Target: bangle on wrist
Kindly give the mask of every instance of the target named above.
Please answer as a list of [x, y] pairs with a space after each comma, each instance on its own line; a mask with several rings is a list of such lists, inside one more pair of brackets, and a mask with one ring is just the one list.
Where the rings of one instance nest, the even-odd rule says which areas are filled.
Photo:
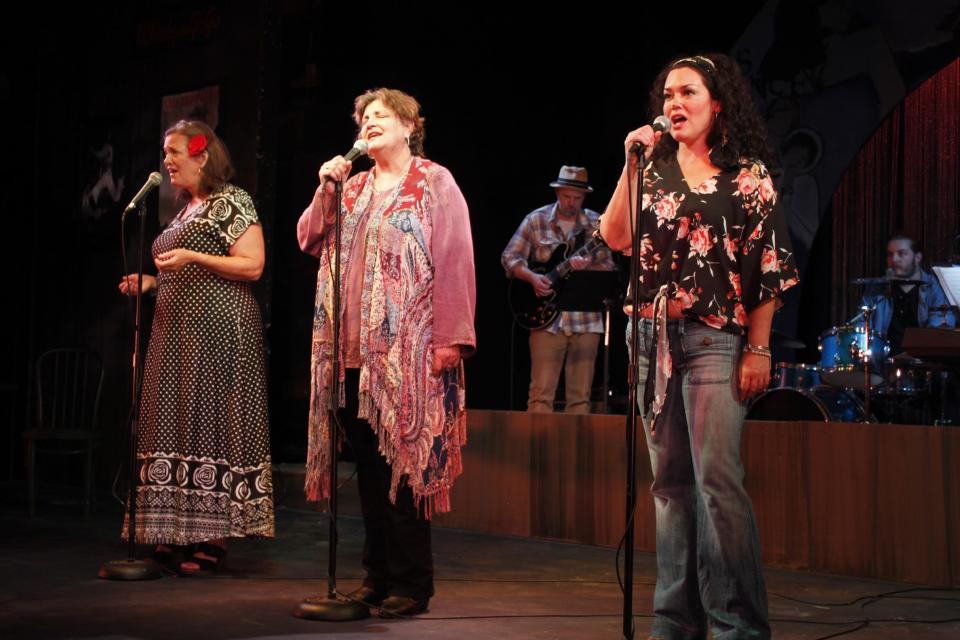
[[595, 240], [598, 246], [595, 248], [609, 248], [609, 246], [604, 239], [601, 234], [599, 224], [593, 232], [592, 236]]
[[748, 342], [744, 344], [743, 351], [745, 353], [749, 353], [760, 356], [768, 358], [773, 358], [769, 347], [764, 346], [760, 345], [753, 345]]

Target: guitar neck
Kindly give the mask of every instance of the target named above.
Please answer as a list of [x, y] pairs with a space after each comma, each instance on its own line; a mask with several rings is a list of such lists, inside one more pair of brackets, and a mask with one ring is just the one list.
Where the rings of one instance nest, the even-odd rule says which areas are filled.
[[560, 263], [551, 271], [547, 275], [550, 280], [555, 283], [566, 276], [572, 268], [571, 264], [571, 260], [576, 257], [584, 257], [590, 254], [599, 246], [600, 242], [596, 238], [590, 237], [590, 239], [570, 256]]

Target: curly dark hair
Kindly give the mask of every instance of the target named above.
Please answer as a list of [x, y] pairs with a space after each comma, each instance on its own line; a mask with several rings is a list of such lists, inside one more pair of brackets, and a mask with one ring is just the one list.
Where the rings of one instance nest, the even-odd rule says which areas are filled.
[[[738, 166], [743, 158], [751, 160], [758, 159], [769, 165], [773, 155], [767, 137], [766, 125], [757, 110], [751, 91], [736, 62], [730, 57], [721, 53], [709, 53], [677, 59], [666, 65], [656, 77], [650, 92], [649, 105], [651, 120], [663, 114], [665, 82], [669, 72], [677, 68], [686, 67], [698, 72], [712, 99], [720, 102], [721, 110], [708, 135], [707, 143], [711, 150], [710, 160], [720, 168], [729, 169]], [[670, 135], [664, 135], [651, 154], [651, 160], [673, 157], [679, 145]]]

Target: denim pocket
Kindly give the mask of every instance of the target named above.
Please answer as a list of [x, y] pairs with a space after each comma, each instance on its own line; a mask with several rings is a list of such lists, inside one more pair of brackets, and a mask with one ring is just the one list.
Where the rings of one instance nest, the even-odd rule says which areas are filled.
[[[652, 324], [643, 320], [639, 320], [638, 325], [639, 334], [638, 341], [638, 346], [641, 355], [648, 355], [652, 341]], [[632, 323], [628, 317], [625, 336], [629, 355], [631, 345], [631, 333]], [[645, 325], [647, 328], [645, 331]]]
[[688, 371], [688, 380], [690, 384], [717, 384], [730, 382], [738, 360], [737, 356], [738, 336], [708, 327], [687, 324], [682, 339], [682, 345], [686, 367]]

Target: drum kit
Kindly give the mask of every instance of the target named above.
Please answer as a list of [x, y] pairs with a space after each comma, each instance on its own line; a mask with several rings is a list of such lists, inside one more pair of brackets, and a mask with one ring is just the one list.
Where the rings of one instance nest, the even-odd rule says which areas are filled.
[[[943, 367], [903, 355], [891, 358], [889, 342], [882, 336], [872, 332], [873, 308], [864, 307], [854, 320], [862, 319], [862, 323], [849, 323], [831, 328], [820, 335], [818, 343], [820, 358], [817, 364], [780, 362], [775, 365], [769, 389], [754, 400], [748, 410], [747, 419], [762, 420], [794, 420], [928, 424], [946, 424], [945, 406], [948, 371]], [[861, 278], [851, 282], [860, 285], [923, 284], [922, 281], [891, 278]], [[788, 348], [806, 348], [804, 343], [774, 331], [771, 340]]]

